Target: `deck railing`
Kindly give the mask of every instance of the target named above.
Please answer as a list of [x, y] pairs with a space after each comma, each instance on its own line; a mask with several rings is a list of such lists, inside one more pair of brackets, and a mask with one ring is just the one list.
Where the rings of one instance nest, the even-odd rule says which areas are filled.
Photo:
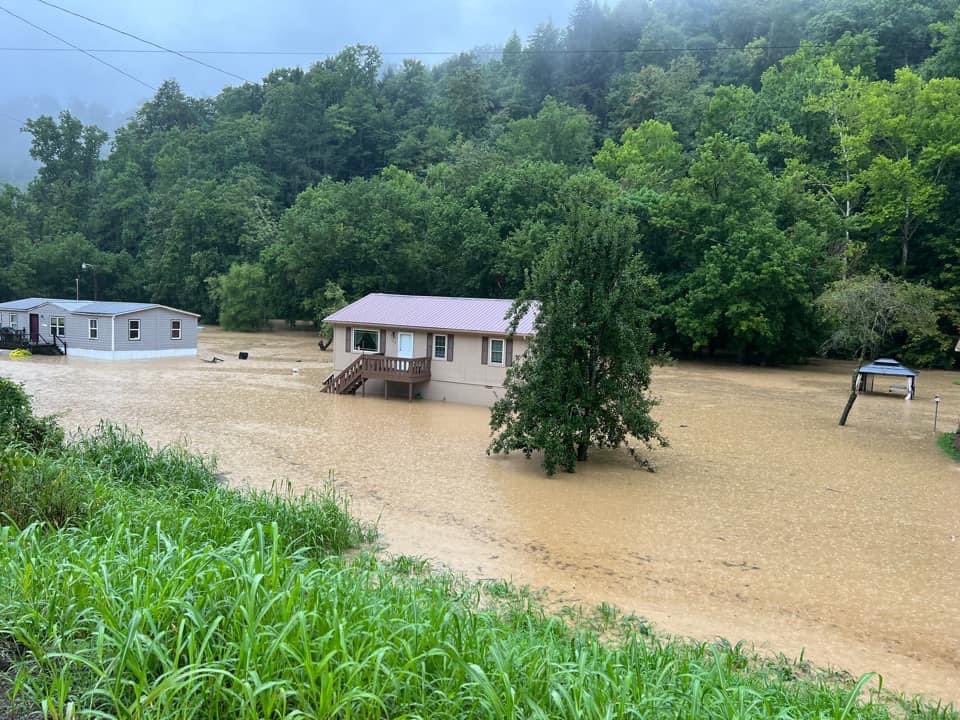
[[363, 357], [362, 370], [363, 375], [370, 378], [416, 382], [430, 380], [430, 375], [431, 362], [429, 357], [415, 358], [405, 358], [377, 355], [368, 355]]

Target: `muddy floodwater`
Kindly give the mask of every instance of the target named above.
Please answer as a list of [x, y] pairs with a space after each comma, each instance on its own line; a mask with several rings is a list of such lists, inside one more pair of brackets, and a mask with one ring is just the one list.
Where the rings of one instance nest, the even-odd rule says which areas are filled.
[[[42, 413], [60, 413], [66, 427], [90, 427], [103, 417], [141, 428], [151, 442], [185, 441], [194, 450], [217, 454], [221, 468], [235, 483], [266, 487], [279, 478], [301, 488], [323, 483], [335, 471], [337, 487], [350, 496], [354, 513], [377, 523], [389, 551], [424, 556], [475, 578], [502, 577], [547, 590], [559, 601], [595, 604], [605, 600], [646, 617], [664, 632], [705, 639], [745, 640], [763, 652], [781, 652], [852, 672], [880, 671], [886, 688], [960, 701], [960, 467], [936, 449], [932, 429], [935, 392], [941, 394], [940, 428], [955, 425], [960, 407], [959, 373], [921, 372], [916, 400], [861, 395], [845, 429], [836, 425], [849, 385], [849, 367], [841, 363], [817, 363], [798, 369], [745, 368], [684, 363], [654, 371], [654, 391], [663, 401], [656, 413], [672, 446], [654, 453], [655, 475], [636, 468], [625, 452], [598, 452], [576, 474], [545, 478], [538, 465], [519, 456], [488, 458], [488, 412], [482, 408], [439, 403], [324, 395], [319, 388], [332, 360], [308, 333], [231, 334], [208, 328], [201, 332], [201, 357], [219, 354], [223, 364], [204, 364], [199, 358], [121, 363], [50, 357], [17, 362], [0, 355], [0, 373], [24, 382]], [[251, 353], [248, 361], [237, 360], [239, 349]]]

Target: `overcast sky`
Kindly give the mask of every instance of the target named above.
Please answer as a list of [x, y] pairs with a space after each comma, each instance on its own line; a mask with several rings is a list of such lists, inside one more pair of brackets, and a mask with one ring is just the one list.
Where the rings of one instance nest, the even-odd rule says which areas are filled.
[[[424, 51], [462, 51], [478, 45], [501, 44], [515, 28], [525, 38], [545, 19], [564, 25], [576, 0], [245, 0], [51, 0], [57, 4], [178, 50], [238, 50], [335, 51], [348, 44], [363, 43], [376, 45], [384, 52], [387, 63]], [[6, 48], [64, 48], [63, 44], [0, 10], [0, 79], [0, 107], [8, 108], [10, 101], [27, 96], [47, 96], [66, 103], [75, 100], [127, 111], [147, 98], [151, 91], [78, 52], [16, 52]], [[168, 77], [176, 77], [188, 94], [212, 94], [236, 80], [167, 54], [104, 54], [100, 56], [154, 87]], [[61, 12], [36, 0], [0, 0], [1, 6], [85, 48], [150, 49], [140, 43]], [[307, 65], [323, 56], [247, 56], [213, 55], [202, 59], [256, 81], [276, 66]]]

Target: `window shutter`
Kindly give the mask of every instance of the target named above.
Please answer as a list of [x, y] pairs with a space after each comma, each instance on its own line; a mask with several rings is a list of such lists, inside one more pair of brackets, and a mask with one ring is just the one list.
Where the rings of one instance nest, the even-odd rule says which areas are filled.
[[504, 364], [508, 367], [512, 365], [513, 359], [513, 338], [508, 338], [505, 343], [505, 353]]
[[345, 349], [348, 353], [352, 352], [352, 328], [348, 326], [345, 329]]
[[387, 333], [385, 329], [380, 329], [379, 346], [379, 354], [386, 355], [386, 343]]
[[433, 358], [435, 349], [433, 345], [434, 340], [433, 339], [434, 337], [432, 333], [427, 333], [427, 349], [426, 356], [429, 358]]
[[482, 337], [481, 348], [481, 364], [485, 365], [488, 364], [488, 349], [489, 337]]
[[446, 359], [449, 363], [453, 361], [454, 345], [454, 335], [448, 333], [447, 338], [447, 342]]

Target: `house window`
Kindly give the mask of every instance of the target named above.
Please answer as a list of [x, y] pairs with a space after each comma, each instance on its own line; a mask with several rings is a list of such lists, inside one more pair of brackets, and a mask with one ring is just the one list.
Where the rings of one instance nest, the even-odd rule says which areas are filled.
[[18, 314], [9, 314], [9, 327], [15, 330], [18, 328]]
[[140, 326], [140, 320], [136, 319], [128, 320], [128, 341], [138, 341], [141, 339]]
[[447, 335], [435, 335], [433, 339], [433, 358], [439, 360], [446, 360]]
[[171, 334], [170, 336], [172, 340], [181, 340], [181, 320], [171, 320]]
[[63, 316], [51, 316], [50, 321], [50, 331], [52, 336], [58, 336], [63, 337], [65, 333], [65, 324]]
[[354, 352], [380, 353], [380, 334], [378, 330], [358, 328], [352, 329], [352, 347]]
[[491, 339], [489, 346], [489, 364], [494, 365], [504, 365], [504, 340], [500, 339]]
[[88, 319], [88, 338], [92, 340], [98, 339], [98, 319]]

